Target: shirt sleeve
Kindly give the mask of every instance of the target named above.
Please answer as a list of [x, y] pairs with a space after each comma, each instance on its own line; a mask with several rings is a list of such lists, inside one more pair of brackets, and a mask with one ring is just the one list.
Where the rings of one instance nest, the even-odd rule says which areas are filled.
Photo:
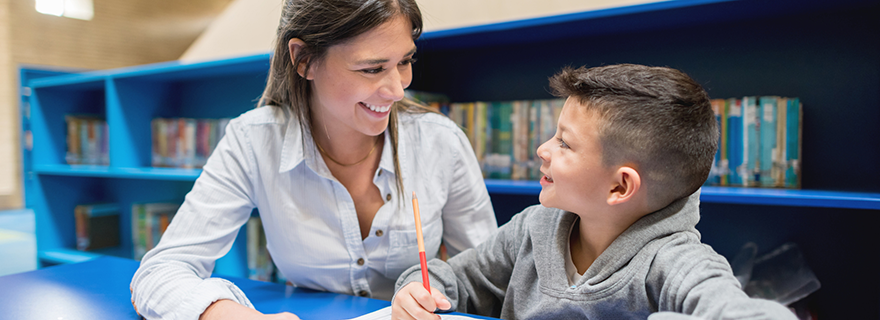
[[667, 250], [655, 260], [654, 264], [660, 272], [652, 272], [661, 286], [650, 288], [658, 298], [658, 308], [660, 312], [650, 319], [797, 319], [794, 313], [784, 306], [774, 301], [751, 298], [742, 290], [738, 281], [734, 276], [725, 258], [704, 244], [676, 246]]
[[[507, 290], [516, 260], [516, 254], [521, 242], [526, 240], [523, 223], [523, 214], [518, 214], [485, 241], [475, 248], [469, 249], [451, 258], [447, 262], [437, 259], [432, 259], [428, 264], [430, 285], [444, 293], [451, 304], [454, 311], [483, 315], [498, 316]], [[421, 270], [420, 265], [415, 265], [407, 270], [401, 275], [396, 284], [396, 291], [411, 282], [421, 282]]]
[[498, 228], [496, 218], [480, 167], [469, 141], [462, 131], [456, 128], [453, 140], [453, 160], [451, 164], [452, 173], [447, 201], [442, 210], [443, 222], [443, 240], [451, 257], [466, 249], [474, 247], [486, 240]]
[[156, 247], [145, 255], [131, 282], [132, 301], [141, 315], [148, 319], [197, 319], [212, 302], [222, 299], [228, 299], [249, 307], [254, 308], [240, 289], [227, 280], [210, 277], [217, 259], [225, 255], [230, 249], [242, 225], [247, 221], [254, 206], [252, 199], [253, 187], [250, 177], [252, 173], [253, 153], [247, 145], [247, 133], [234, 118], [227, 127], [224, 136], [220, 141], [204, 167], [202, 172]]

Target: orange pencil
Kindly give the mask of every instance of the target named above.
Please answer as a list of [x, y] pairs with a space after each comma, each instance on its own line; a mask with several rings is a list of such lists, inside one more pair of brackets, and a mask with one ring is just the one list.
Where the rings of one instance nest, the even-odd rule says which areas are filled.
[[413, 192], [413, 200], [412, 198], [413, 205], [414, 219], [415, 223], [418, 246], [419, 253], [420, 257], [420, 263], [423, 282], [425, 289], [431, 292], [429, 283], [429, 279], [426, 258], [423, 236], [422, 232], [420, 215], [419, 210], [418, 201], [415, 192]]

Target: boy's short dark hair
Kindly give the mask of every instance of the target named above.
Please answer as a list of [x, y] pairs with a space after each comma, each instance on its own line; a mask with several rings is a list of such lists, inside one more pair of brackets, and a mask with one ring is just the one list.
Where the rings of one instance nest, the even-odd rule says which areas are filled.
[[718, 146], [719, 129], [707, 94], [699, 84], [679, 70], [663, 67], [652, 67], [630, 64], [621, 64], [590, 68], [582, 67], [575, 69], [568, 67], [550, 78], [550, 86], [555, 96], [576, 98], [587, 110], [595, 112], [604, 123], [599, 131], [603, 154], [603, 161], [606, 166], [623, 165], [633, 165], [645, 183], [652, 206], [665, 205], [675, 200], [692, 194], [706, 181]]

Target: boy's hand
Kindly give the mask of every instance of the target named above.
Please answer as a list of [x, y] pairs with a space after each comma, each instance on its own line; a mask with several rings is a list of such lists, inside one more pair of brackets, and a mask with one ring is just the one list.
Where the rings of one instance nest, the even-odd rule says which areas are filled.
[[421, 320], [436, 319], [440, 319], [439, 315], [434, 314], [433, 311], [438, 310], [450, 310], [451, 304], [438, 289], [431, 287], [431, 292], [429, 293], [420, 282], [413, 282], [404, 286], [396, 295], [392, 303], [392, 319], [397, 320], [404, 320], [416, 319]]

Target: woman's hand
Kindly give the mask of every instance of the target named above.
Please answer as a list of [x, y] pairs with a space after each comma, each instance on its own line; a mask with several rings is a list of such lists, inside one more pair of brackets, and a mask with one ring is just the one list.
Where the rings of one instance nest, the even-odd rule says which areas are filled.
[[431, 292], [429, 293], [420, 282], [413, 282], [406, 285], [398, 291], [392, 303], [392, 319], [397, 320], [408, 320], [412, 319], [425, 320], [431, 319], [434, 320], [441, 318], [432, 312], [436, 310], [450, 310], [451, 304], [446, 298], [438, 289], [431, 287]]
[[288, 312], [284, 312], [276, 314], [263, 314], [256, 310], [252, 309], [230, 300], [223, 299], [214, 302], [206, 309], [200, 317], [199, 320], [215, 320], [232, 319], [277, 320], [299, 320], [300, 318], [293, 314]]

